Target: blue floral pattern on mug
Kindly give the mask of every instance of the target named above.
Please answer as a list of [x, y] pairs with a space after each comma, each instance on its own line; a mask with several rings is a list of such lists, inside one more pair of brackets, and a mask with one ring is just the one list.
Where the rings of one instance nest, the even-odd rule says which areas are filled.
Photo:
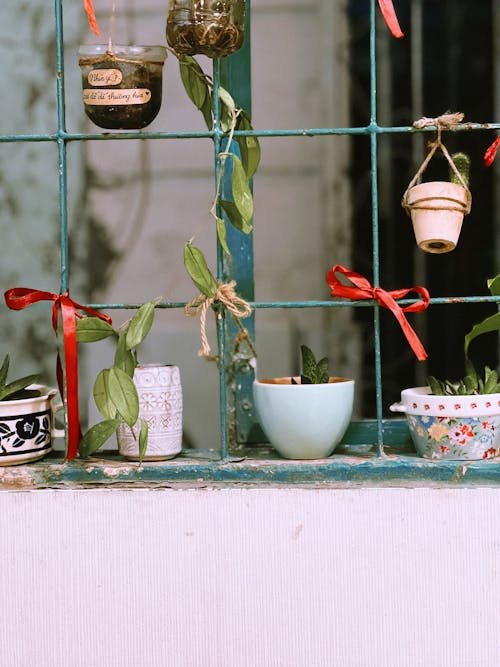
[[411, 436], [418, 453], [424, 457], [434, 459], [463, 459], [474, 460], [492, 458], [500, 454], [500, 416], [479, 417], [441, 417], [422, 415], [407, 415]]

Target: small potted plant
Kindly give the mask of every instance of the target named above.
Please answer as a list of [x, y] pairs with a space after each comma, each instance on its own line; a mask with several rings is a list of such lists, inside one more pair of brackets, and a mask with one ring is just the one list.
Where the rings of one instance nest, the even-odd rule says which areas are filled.
[[263, 429], [273, 447], [285, 458], [294, 459], [316, 459], [328, 457], [340, 442], [351, 420], [354, 395], [354, 380], [329, 376], [327, 357], [317, 362], [314, 355], [307, 346], [301, 345], [302, 373], [300, 377], [280, 377], [269, 379], [255, 380], [253, 386], [255, 405]]
[[[498, 312], [475, 325], [466, 335], [464, 343], [466, 375], [459, 381], [441, 380], [429, 376], [427, 386], [406, 389], [401, 392], [401, 402], [392, 405], [390, 409], [394, 412], [406, 413], [410, 434], [417, 451], [423, 457], [438, 460], [475, 460], [496, 457], [500, 452], [500, 385], [497, 371], [485, 366], [483, 375], [478, 375], [474, 366], [468, 357], [469, 344], [476, 338], [486, 333], [500, 330], [500, 314]], [[487, 282], [493, 296], [500, 296], [500, 275]]]
[[141, 462], [170, 459], [182, 450], [182, 392], [179, 367], [167, 364], [139, 364], [136, 349], [149, 333], [153, 323], [156, 300], [142, 305], [131, 319], [126, 322], [117, 330], [99, 318], [91, 317], [81, 318], [77, 323], [77, 337], [79, 342], [92, 342], [112, 337], [117, 341], [113, 365], [101, 371], [96, 378], [93, 391], [95, 403], [104, 420], [91, 427], [81, 440], [80, 449], [81, 456], [89, 456], [98, 450], [113, 434], [117, 433], [119, 452], [128, 459]]
[[460, 233], [464, 216], [470, 212], [471, 198], [469, 183], [470, 157], [466, 154], [460, 151], [451, 156], [449, 167], [449, 181], [432, 181], [416, 184], [411, 183], [404, 196], [402, 204], [411, 218], [418, 248], [430, 253], [443, 253], [450, 252], [456, 247]]
[[53, 414], [63, 406], [55, 405], [54, 401], [57, 391], [36, 383], [38, 379], [38, 375], [30, 375], [7, 383], [10, 362], [9, 355], [6, 355], [0, 369], [0, 465], [14, 465], [38, 460], [51, 451], [53, 437], [64, 437], [64, 430], [55, 429]]

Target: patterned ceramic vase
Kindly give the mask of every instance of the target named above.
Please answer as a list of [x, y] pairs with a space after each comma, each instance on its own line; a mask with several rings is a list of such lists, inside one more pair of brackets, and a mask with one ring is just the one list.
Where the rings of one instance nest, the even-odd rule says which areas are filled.
[[53, 437], [64, 437], [64, 430], [55, 429], [53, 415], [58, 410], [62, 409], [62, 405], [52, 403], [58, 391], [39, 385], [32, 385], [28, 389], [37, 389], [41, 391], [41, 396], [9, 401], [0, 401], [0, 466], [15, 465], [38, 460], [51, 451]]
[[[182, 391], [179, 368], [171, 365], [146, 364], [137, 366], [134, 373], [134, 380], [139, 396], [140, 407], [139, 416], [148, 422], [148, 443], [144, 461], [154, 461], [170, 459], [177, 455], [182, 450], [182, 410], [183, 404]], [[120, 426], [117, 434], [120, 453], [129, 460], [139, 461], [138, 437], [140, 430], [140, 422], [134, 427], [135, 439], [130, 428], [124, 424]]]
[[416, 387], [401, 391], [401, 402], [392, 405], [390, 409], [394, 412], [406, 412], [410, 434], [416, 449], [420, 456], [436, 460], [478, 460], [492, 458], [500, 454], [500, 394], [493, 394], [458, 396], [444, 396], [430, 395], [430, 387]]

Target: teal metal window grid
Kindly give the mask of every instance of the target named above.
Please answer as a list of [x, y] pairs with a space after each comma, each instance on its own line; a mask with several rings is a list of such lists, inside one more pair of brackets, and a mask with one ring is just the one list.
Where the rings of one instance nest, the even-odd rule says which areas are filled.
[[[376, 419], [351, 424], [343, 443], [342, 453], [318, 462], [286, 461], [275, 457], [250, 442], [255, 420], [252, 397], [253, 369], [246, 363], [233, 367], [231, 350], [235, 332], [229, 318], [217, 319], [217, 335], [221, 362], [219, 372], [221, 442], [211, 453], [190, 451], [171, 461], [140, 466], [114, 461], [113, 482], [167, 483], [171, 481], [266, 482], [284, 483], [311, 482], [390, 484], [400, 482], [497, 483], [500, 479], [500, 462], [493, 460], [481, 462], [434, 462], [423, 460], [410, 453], [397, 453], [397, 449], [409, 439], [405, 420], [383, 420], [382, 367], [381, 359], [379, 305], [375, 302], [314, 301], [256, 302], [254, 298], [252, 236], [233, 238], [229, 229], [229, 240], [233, 255], [229, 262], [218, 246], [217, 271], [219, 279], [237, 281], [239, 294], [250, 302], [257, 313], [260, 309], [368, 307], [373, 309], [373, 325], [375, 353]], [[96, 141], [117, 141], [126, 139], [179, 140], [190, 138], [212, 138], [214, 145], [215, 179], [219, 171], [218, 156], [226, 137], [220, 127], [218, 107], [214, 109], [215, 124], [212, 131], [180, 132], [69, 133], [66, 129], [63, 45], [63, 0], [55, 0], [57, 112], [57, 132], [50, 134], [2, 135], [0, 142], [53, 142], [57, 147], [59, 163], [59, 214], [61, 244], [60, 291], [65, 293], [70, 287], [69, 270], [67, 188], [67, 147], [69, 142]], [[411, 127], [381, 127], [377, 121], [377, 105], [376, 0], [367, 0], [370, 12], [370, 123], [363, 127], [326, 127], [306, 129], [262, 129], [235, 134], [268, 137], [363, 135], [369, 137], [371, 174], [373, 285], [379, 286], [378, 177], [377, 165], [379, 134], [414, 132]], [[34, 486], [59, 485], [67, 483], [109, 484], [109, 460], [101, 467], [96, 460], [67, 463], [56, 458], [30, 466]], [[248, 0], [247, 35], [243, 49], [228, 59], [214, 61], [214, 100], [220, 85], [224, 85], [243, 108], [251, 112], [250, 67], [250, 0]], [[496, 296], [431, 298], [431, 304], [446, 304], [500, 301]], [[96, 303], [87, 305], [104, 310], [137, 308], [139, 304]], [[236, 385], [240, 387], [236, 398], [230, 394], [228, 379], [230, 373], [236, 373]], [[244, 322], [251, 336], [255, 334], [254, 316]], [[185, 303], [161, 303], [160, 308], [182, 308]], [[485, 125], [469, 125], [466, 129], [485, 130]], [[491, 123], [487, 129], [500, 129], [500, 124]], [[413, 300], [402, 300], [400, 304], [409, 304]], [[388, 457], [383, 448], [392, 452]]]

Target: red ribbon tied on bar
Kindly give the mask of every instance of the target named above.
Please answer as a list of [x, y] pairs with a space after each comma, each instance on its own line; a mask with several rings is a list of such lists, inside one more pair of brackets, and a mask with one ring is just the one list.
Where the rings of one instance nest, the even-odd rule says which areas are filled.
[[[25, 288], [13, 288], [4, 293], [6, 305], [13, 310], [21, 310], [35, 303], [42, 301], [53, 301], [52, 326], [57, 335], [59, 312], [61, 310], [64, 342], [64, 348], [66, 379], [66, 394], [68, 434], [67, 459], [73, 459], [77, 457], [80, 434], [78, 399], [78, 371], [76, 325], [76, 319], [83, 316], [76, 311], [81, 310], [92, 316], [98, 317], [111, 324], [111, 318], [91, 308], [79, 304], [70, 299], [69, 293], [59, 294]], [[57, 377], [61, 396], [64, 396], [62, 378], [60, 358], [58, 353], [57, 362]]]
[[[404, 312], [420, 312], [426, 310], [430, 301], [430, 296], [427, 289], [420, 286], [395, 290], [389, 292], [379, 287], [375, 289], [365, 277], [340, 265], [335, 265], [327, 274], [326, 279], [331, 289], [331, 296], [343, 297], [353, 300], [373, 299], [393, 313], [400, 325], [411, 347], [419, 361], [427, 359], [427, 354], [418, 336], [405, 317]], [[413, 291], [423, 298], [403, 308], [396, 303], [396, 299], [403, 298]], [[342, 284], [336, 274], [338, 273], [344, 276], [353, 283], [355, 287]]]

